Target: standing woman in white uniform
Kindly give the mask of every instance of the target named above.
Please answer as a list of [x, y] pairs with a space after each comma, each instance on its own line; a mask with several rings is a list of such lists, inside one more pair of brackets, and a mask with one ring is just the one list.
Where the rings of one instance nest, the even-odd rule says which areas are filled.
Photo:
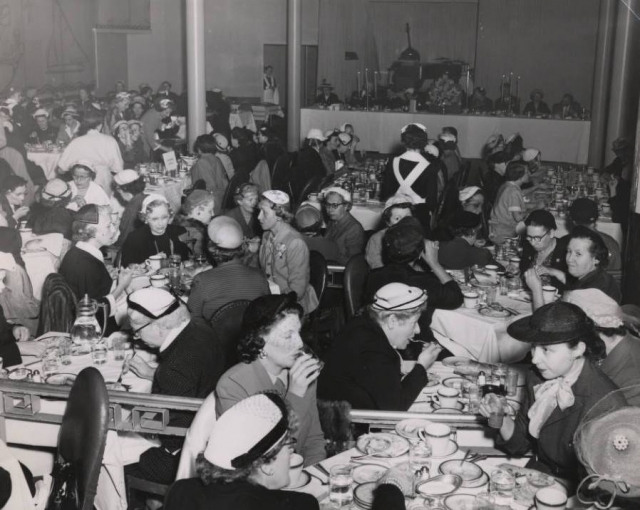
[[383, 180], [381, 192], [383, 201], [397, 193], [411, 197], [415, 210], [415, 217], [420, 221], [426, 234], [430, 233], [430, 217], [437, 207], [437, 204], [428, 199], [430, 191], [437, 190], [437, 174], [426, 171], [430, 163], [424, 156], [423, 152], [428, 143], [428, 137], [426, 127], [420, 124], [415, 123], [405, 126], [401, 131], [401, 139], [406, 151], [399, 156], [392, 158], [387, 166]]

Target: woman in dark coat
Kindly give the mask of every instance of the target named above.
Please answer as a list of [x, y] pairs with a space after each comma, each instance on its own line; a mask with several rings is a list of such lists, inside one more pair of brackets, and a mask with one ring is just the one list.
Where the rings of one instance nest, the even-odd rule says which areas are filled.
[[231, 132], [232, 137], [231, 140], [233, 148], [230, 155], [236, 174], [246, 176], [244, 182], [248, 182], [250, 174], [255, 168], [259, 161], [258, 150], [253, 140], [253, 133], [246, 128], [234, 127]]
[[61, 233], [67, 241], [72, 239], [71, 227], [73, 220], [73, 212], [66, 208], [70, 201], [72, 193], [67, 183], [60, 179], [55, 178], [47, 182], [41, 193], [40, 200], [31, 205], [31, 213], [27, 222], [27, 226], [31, 228], [35, 234], [40, 235], [52, 233]]
[[122, 247], [121, 266], [126, 267], [132, 264], [143, 264], [152, 255], [162, 255], [167, 258], [173, 255], [180, 255], [182, 260], [188, 259], [190, 254], [188, 246], [180, 238], [186, 236], [186, 229], [182, 226], [170, 224], [174, 213], [164, 196], [151, 194], [146, 197], [142, 204], [140, 214], [146, 224], [131, 232], [127, 237]]
[[[578, 306], [569, 303], [557, 302], [546, 305], [535, 311], [533, 315], [516, 321], [510, 324], [507, 331], [514, 338], [532, 344], [532, 359], [535, 369], [528, 374], [526, 391], [523, 404], [515, 419], [505, 416], [496, 441], [497, 445], [513, 456], [522, 456], [532, 448], [535, 454], [527, 466], [576, 483], [586, 474], [576, 456], [573, 443], [574, 432], [587, 412], [592, 417], [625, 406], [626, 401], [622, 393], [612, 393], [618, 388], [595, 364], [605, 356], [605, 345], [595, 332], [594, 324]], [[480, 407], [481, 414], [488, 417], [492, 411], [502, 404], [485, 396]]]
[[427, 295], [423, 290], [400, 283], [391, 283], [383, 287], [376, 293], [373, 304], [369, 305], [365, 314], [355, 317], [344, 329], [328, 354], [325, 365], [319, 377], [318, 398], [329, 400], [346, 400], [356, 409], [366, 409], [407, 411], [428, 381], [427, 370], [433, 363], [441, 349], [437, 343], [429, 344], [418, 357], [416, 365], [404, 378], [401, 374], [401, 359], [396, 350], [405, 349], [414, 335], [420, 332], [418, 321], [426, 307]]

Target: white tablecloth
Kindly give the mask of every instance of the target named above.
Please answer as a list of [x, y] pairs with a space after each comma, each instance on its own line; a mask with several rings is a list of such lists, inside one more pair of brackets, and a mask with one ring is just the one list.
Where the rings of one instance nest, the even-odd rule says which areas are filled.
[[400, 129], [410, 123], [417, 122], [426, 126], [430, 137], [435, 138], [444, 126], [454, 126], [458, 131], [458, 145], [462, 155], [469, 158], [479, 158], [482, 147], [490, 135], [500, 133], [506, 136], [519, 132], [524, 138], [525, 146], [539, 148], [545, 160], [583, 164], [587, 164], [590, 129], [590, 121], [574, 120], [555, 120], [520, 117], [504, 117], [465, 115], [445, 115], [421, 113], [344, 111], [333, 111], [320, 109], [306, 108], [301, 110], [301, 139], [303, 139], [311, 128], [318, 128], [323, 132], [346, 123], [352, 124], [360, 140], [359, 149], [384, 153], [393, 153], [400, 146]]
[[56, 170], [61, 154], [60, 152], [51, 153], [49, 152], [27, 152], [27, 158], [44, 169], [43, 170], [48, 181], [57, 176]]
[[365, 230], [375, 230], [378, 228], [381, 217], [384, 210], [384, 203], [375, 201], [372, 201], [365, 204], [354, 204], [350, 212], [361, 224]]
[[[530, 349], [530, 345], [516, 340], [507, 334], [506, 330], [509, 323], [532, 313], [532, 305], [524, 302], [499, 295], [498, 301], [502, 304], [519, 312], [519, 316], [510, 316], [506, 318], [495, 318], [483, 316], [475, 309], [460, 308], [455, 310], [449, 310], [435, 309], [430, 327], [439, 341], [444, 337], [440, 343], [457, 355], [466, 355], [481, 362], [494, 363], [498, 362], [513, 363], [521, 361]], [[454, 352], [456, 347], [462, 348]]]

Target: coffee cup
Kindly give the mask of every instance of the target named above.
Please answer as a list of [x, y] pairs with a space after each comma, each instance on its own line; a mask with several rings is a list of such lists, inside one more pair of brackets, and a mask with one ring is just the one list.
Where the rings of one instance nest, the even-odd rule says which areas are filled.
[[161, 269], [162, 265], [162, 259], [163, 259], [162, 255], [157, 254], [149, 257], [145, 262], [145, 264], [149, 270], [157, 271], [157, 270]]
[[298, 485], [302, 474], [304, 462], [304, 458], [300, 455], [296, 453], [292, 453], [290, 459], [289, 476], [290, 480], [289, 485], [294, 486]]
[[609, 214], [611, 209], [609, 204], [605, 202], [601, 203], [601, 210], [603, 214]]
[[496, 277], [497, 275], [498, 269], [499, 269], [497, 265], [487, 265], [483, 267], [485, 268], [484, 269], [487, 274]]
[[426, 440], [430, 445], [432, 449], [432, 454], [435, 456], [442, 456], [446, 454], [452, 431], [450, 426], [442, 423], [432, 423], [424, 427], [420, 437]]
[[443, 386], [438, 389], [436, 394], [432, 397], [434, 401], [438, 403], [442, 408], [455, 408], [458, 403], [458, 398], [460, 393], [458, 389], [446, 387]]
[[537, 491], [535, 495], [535, 508], [538, 510], [565, 510], [567, 502], [567, 497], [564, 493], [557, 489], [552, 487], [547, 487]]
[[152, 287], [157, 287], [155, 288], [164, 287], [166, 284], [166, 279], [164, 275], [160, 274], [155, 274], [157, 275], [152, 275], [150, 278], [150, 283]]
[[557, 289], [553, 286], [549, 285], [544, 285], [542, 288], [543, 296], [543, 300], [545, 304], [548, 304], [553, 302], [556, 300], [558, 293]]
[[468, 291], [463, 293], [464, 299], [464, 304], [465, 308], [473, 309], [477, 307], [479, 303], [479, 294], [474, 291]]

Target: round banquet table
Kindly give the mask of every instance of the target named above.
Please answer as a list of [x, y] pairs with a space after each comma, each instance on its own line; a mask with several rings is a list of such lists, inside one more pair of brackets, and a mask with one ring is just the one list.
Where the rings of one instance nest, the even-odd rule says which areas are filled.
[[37, 152], [29, 151], [27, 154], [27, 158], [34, 163], [42, 168], [48, 181], [58, 176], [56, 171], [58, 164], [58, 162], [62, 154], [61, 152]]

